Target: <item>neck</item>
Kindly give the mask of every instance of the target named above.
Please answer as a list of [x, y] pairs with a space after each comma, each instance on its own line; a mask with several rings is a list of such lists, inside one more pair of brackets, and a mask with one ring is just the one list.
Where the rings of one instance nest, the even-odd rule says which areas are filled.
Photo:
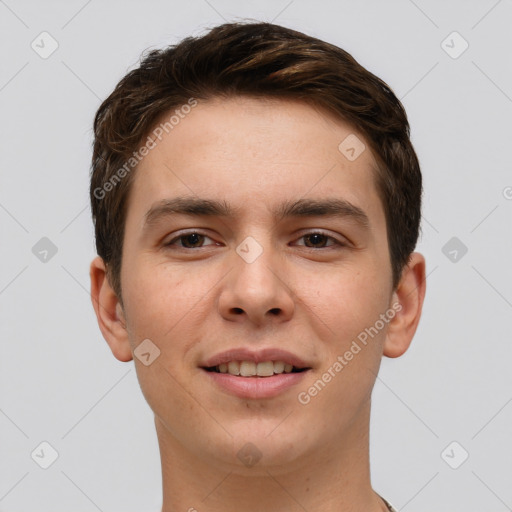
[[264, 510], [279, 510], [283, 512], [341, 512], [378, 512], [387, 511], [387, 507], [371, 487], [369, 464], [369, 403], [367, 409], [352, 424], [343, 438], [322, 449], [317, 447], [284, 465], [264, 465], [262, 460], [250, 468], [218, 461], [200, 459], [184, 447], [156, 416], [155, 420], [162, 463], [163, 512], [187, 511], [192, 512], [239, 512], [241, 508], [246, 512], [254, 512]]

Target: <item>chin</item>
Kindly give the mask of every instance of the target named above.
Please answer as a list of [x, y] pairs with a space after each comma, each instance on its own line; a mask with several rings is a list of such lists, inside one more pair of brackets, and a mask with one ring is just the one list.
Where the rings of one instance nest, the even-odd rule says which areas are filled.
[[223, 455], [223, 460], [234, 465], [233, 471], [240, 474], [249, 475], [255, 475], [260, 474], [268, 476], [267, 470], [272, 472], [285, 467], [289, 468], [291, 464], [297, 463], [300, 458], [306, 455], [307, 449], [304, 436], [299, 430], [286, 428], [285, 423], [281, 424], [275, 421], [264, 422], [259, 421], [257, 427], [248, 425], [244, 428], [237, 428], [237, 434], [233, 437], [231, 450], [223, 453], [231, 453], [231, 458], [227, 461]]

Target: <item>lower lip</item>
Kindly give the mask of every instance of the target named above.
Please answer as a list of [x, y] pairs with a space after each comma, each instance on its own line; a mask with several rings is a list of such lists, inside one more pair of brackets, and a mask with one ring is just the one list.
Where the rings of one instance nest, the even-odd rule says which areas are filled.
[[287, 390], [301, 381], [309, 370], [295, 373], [287, 373], [278, 374], [268, 377], [242, 377], [233, 375], [226, 373], [219, 373], [202, 369], [220, 388], [241, 398], [252, 399], [272, 398]]

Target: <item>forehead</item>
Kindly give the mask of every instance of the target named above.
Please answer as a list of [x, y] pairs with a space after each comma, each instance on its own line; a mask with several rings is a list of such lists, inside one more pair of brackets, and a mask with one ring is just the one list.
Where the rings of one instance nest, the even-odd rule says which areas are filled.
[[161, 140], [155, 138], [156, 145], [138, 166], [130, 197], [128, 215], [141, 216], [156, 202], [183, 195], [226, 200], [244, 214], [254, 217], [260, 210], [271, 209], [291, 199], [306, 198], [318, 199], [322, 197], [337, 195], [363, 209], [377, 224], [384, 215], [375, 184], [376, 162], [364, 137], [350, 125], [333, 117], [325, 111], [297, 101], [238, 97], [229, 99], [216, 99], [199, 103], [161, 136]]

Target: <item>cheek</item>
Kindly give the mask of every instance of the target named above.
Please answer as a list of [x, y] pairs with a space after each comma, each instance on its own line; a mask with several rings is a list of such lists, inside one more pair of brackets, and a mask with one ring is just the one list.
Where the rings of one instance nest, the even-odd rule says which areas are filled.
[[[388, 306], [388, 286], [383, 279], [384, 275], [376, 269], [369, 267], [365, 268], [346, 265], [343, 269], [335, 269], [314, 279], [304, 279], [299, 276], [295, 279], [297, 296], [296, 307], [304, 309], [304, 313], [315, 325], [315, 331], [319, 339], [330, 340], [332, 349], [340, 350], [351, 343], [361, 331], [375, 323], [381, 313], [385, 311]], [[382, 290], [381, 294], [376, 292]]]
[[[131, 336], [137, 343], [146, 338], [153, 339], [160, 347], [174, 346], [194, 337], [197, 327], [197, 322], [189, 322], [192, 317], [204, 314], [206, 308], [211, 308], [210, 292], [217, 279], [209, 272], [184, 267], [178, 268], [163, 264], [149, 264], [142, 260], [138, 264], [134, 264], [126, 275], [123, 284], [123, 295], [125, 299], [126, 320]], [[186, 335], [187, 330], [191, 330], [190, 337]]]
[[[355, 416], [361, 408], [366, 406], [370, 398], [382, 356], [382, 346], [386, 331], [385, 327], [376, 331], [371, 329], [388, 309], [386, 284], [378, 272], [368, 269], [359, 273], [354, 270], [344, 275], [332, 276], [329, 281], [313, 293], [309, 292], [306, 311], [310, 309], [315, 313], [308, 316], [314, 324], [311, 329], [318, 336], [317, 343], [321, 344], [325, 350], [323, 364], [314, 377], [302, 391], [301, 402], [310, 401], [309, 409], [304, 409], [313, 417], [321, 417], [327, 409], [333, 412], [323, 427], [335, 432], [344, 427], [346, 419]], [[383, 293], [375, 293], [383, 289]]]

